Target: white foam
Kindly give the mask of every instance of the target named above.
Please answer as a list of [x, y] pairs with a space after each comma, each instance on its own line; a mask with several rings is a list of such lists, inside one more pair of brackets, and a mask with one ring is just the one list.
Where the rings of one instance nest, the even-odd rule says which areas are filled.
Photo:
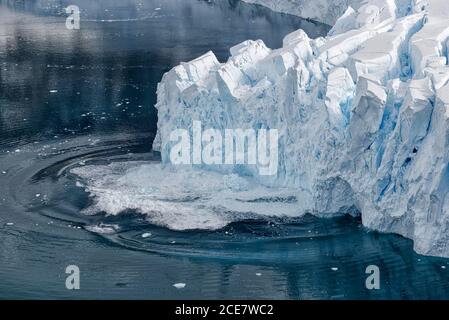
[[[86, 230], [96, 233], [101, 234], [112, 234], [116, 233], [120, 226], [116, 225], [105, 224], [102, 223], [98, 225], [86, 226]], [[69, 227], [71, 227], [70, 224]]]
[[[286, 189], [277, 189], [260, 186], [249, 178], [240, 177], [236, 175], [224, 175], [217, 173], [197, 170], [192, 168], [167, 166], [140, 162], [127, 162], [98, 166], [84, 166], [70, 170], [82, 179], [82, 184], [93, 199], [93, 204], [83, 212], [90, 214], [104, 212], [109, 215], [116, 215], [130, 209], [144, 214], [149, 222], [175, 230], [202, 229], [219, 229], [234, 221], [265, 216], [284, 216], [291, 217], [298, 216], [297, 203], [302, 196], [298, 190]], [[94, 226], [94, 232], [104, 232], [104, 227]]]

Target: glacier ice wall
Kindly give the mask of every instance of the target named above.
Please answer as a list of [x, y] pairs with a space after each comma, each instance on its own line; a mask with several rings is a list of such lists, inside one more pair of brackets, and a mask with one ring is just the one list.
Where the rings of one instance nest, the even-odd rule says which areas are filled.
[[415, 251], [425, 254], [449, 257], [449, 75], [448, 56], [449, 34], [449, 7], [446, 0], [366, 0], [355, 8], [347, 7], [326, 38], [310, 39], [301, 29], [284, 37], [282, 48], [271, 50], [260, 40], [249, 40], [231, 48], [231, 56], [227, 62], [221, 64], [211, 52], [176, 67], [164, 75], [158, 87], [158, 131], [153, 147], [160, 151], [164, 163], [169, 163], [170, 131], [180, 128], [190, 128], [193, 120], [200, 120], [207, 128], [276, 128], [279, 132], [279, 174], [270, 178], [258, 176], [256, 166], [213, 167], [217, 171], [251, 176], [264, 186], [296, 188], [302, 197], [297, 204], [297, 215], [307, 213], [324, 216], [359, 210], [364, 226], [384, 232], [394, 232], [414, 240]]
[[335, 0], [331, 1], [327, 0], [288, 0], [243, 0], [244, 2], [262, 5], [279, 12], [297, 15], [301, 17], [310, 19], [328, 24], [333, 25], [336, 21], [344, 12], [346, 8], [350, 6], [354, 8], [358, 8], [363, 0]]

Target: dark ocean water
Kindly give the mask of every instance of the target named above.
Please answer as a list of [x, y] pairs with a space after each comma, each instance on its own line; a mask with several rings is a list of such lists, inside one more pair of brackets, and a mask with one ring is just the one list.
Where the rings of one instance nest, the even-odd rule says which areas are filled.
[[[292, 16], [274, 13], [265, 8], [230, 0], [202, 1], [195, 0], [11, 1], [0, 0], [0, 298], [61, 298], [138, 299], [271, 298], [276, 299], [449, 298], [449, 260], [420, 256], [413, 252], [412, 242], [399, 236], [381, 234], [364, 229], [356, 218], [346, 217], [323, 219], [307, 216], [295, 220], [267, 219], [237, 222], [217, 231], [173, 231], [147, 223], [138, 212], [132, 210], [118, 216], [86, 215], [81, 211], [92, 201], [79, 185], [80, 181], [69, 172], [72, 167], [130, 161], [157, 162], [157, 157], [151, 153], [151, 145], [156, 129], [156, 86], [165, 72], [182, 61], [188, 61], [212, 49], [222, 62], [229, 56], [228, 48], [246, 39], [263, 39], [270, 48], [280, 47], [283, 35], [302, 27], [311, 37], [324, 36], [330, 27]], [[66, 30], [64, 8], [69, 4], [77, 4], [81, 10], [81, 30]], [[77, 264], [81, 273], [81, 290], [72, 291], [65, 288], [65, 267]], [[365, 289], [366, 267], [373, 264], [380, 268], [381, 289], [372, 291]], [[103, 233], [89, 231], [86, 227], [93, 224], [103, 225]], [[186, 283], [185, 289], [175, 289], [174, 283]]]

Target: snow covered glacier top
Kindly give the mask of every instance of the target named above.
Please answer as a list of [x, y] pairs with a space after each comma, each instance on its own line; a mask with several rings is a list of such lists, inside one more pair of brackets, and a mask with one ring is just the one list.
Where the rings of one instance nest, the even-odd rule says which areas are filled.
[[[415, 248], [420, 253], [449, 257], [449, 75], [448, 56], [449, 34], [449, 7], [446, 0], [369, 0], [353, 1], [357, 6], [337, 9], [343, 12], [326, 38], [311, 39], [301, 30], [285, 36], [282, 48], [271, 50], [261, 41], [248, 40], [231, 48], [231, 56], [226, 63], [219, 63], [213, 53], [209, 52], [191, 62], [183, 63], [165, 74], [158, 87], [158, 133], [153, 147], [161, 152], [163, 163], [169, 163], [170, 131], [180, 128], [190, 128], [193, 120], [199, 120], [208, 128], [276, 128], [279, 132], [279, 168], [276, 177], [260, 177], [255, 166], [236, 166], [231, 169], [235, 174], [253, 176], [260, 184], [270, 187], [287, 187], [299, 190], [301, 196], [297, 203], [297, 215], [308, 213], [324, 216], [360, 211], [364, 226], [384, 232], [394, 232], [413, 239]], [[294, 0], [299, 3], [336, 3], [329, 0], [311, 1]], [[228, 172], [229, 168], [218, 167], [213, 170]], [[338, 1], [345, 7], [348, 1]], [[278, 0], [273, 3], [293, 2]]]
[[246, 2], [263, 5], [275, 11], [292, 14], [302, 17], [325, 23], [330, 25], [334, 25], [336, 21], [345, 11], [350, 6], [353, 8], [358, 9], [363, 1], [364, 0], [242, 0]]

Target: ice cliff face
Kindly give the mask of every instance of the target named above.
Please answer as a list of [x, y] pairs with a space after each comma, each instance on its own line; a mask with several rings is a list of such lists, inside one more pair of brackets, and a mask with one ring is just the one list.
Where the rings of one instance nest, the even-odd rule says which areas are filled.
[[[264, 186], [296, 188], [302, 192], [296, 208], [299, 215], [305, 213], [328, 216], [343, 212], [360, 212], [364, 226], [384, 232], [394, 232], [413, 239], [415, 248], [419, 253], [449, 257], [449, 75], [448, 56], [449, 34], [449, 7], [446, 0], [366, 0], [357, 10], [349, 7], [336, 23], [327, 38], [311, 39], [301, 30], [285, 36], [282, 49], [268, 49], [262, 41], [247, 41], [231, 48], [231, 57], [226, 63], [220, 64], [212, 52], [178, 66], [166, 73], [158, 87], [158, 133], [153, 147], [161, 152], [163, 163], [169, 163], [170, 131], [179, 128], [190, 128], [193, 119], [202, 121], [203, 125], [212, 128], [277, 128], [279, 132], [279, 174], [270, 178], [258, 176], [255, 166], [235, 166], [232, 171], [240, 175], [251, 175]], [[227, 168], [213, 168], [225, 172]]]

